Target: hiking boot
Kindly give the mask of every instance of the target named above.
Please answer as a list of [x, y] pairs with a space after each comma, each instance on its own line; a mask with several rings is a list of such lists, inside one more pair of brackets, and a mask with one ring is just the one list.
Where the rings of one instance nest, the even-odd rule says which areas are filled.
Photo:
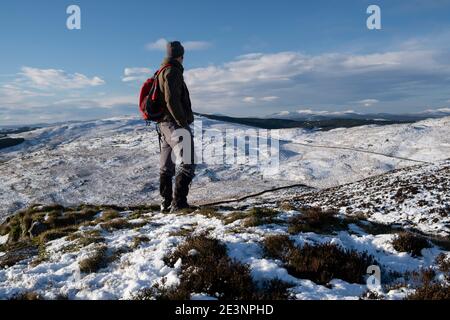
[[162, 213], [166, 213], [170, 211], [170, 207], [173, 199], [172, 194], [172, 176], [168, 175], [161, 174], [160, 177], [160, 194], [163, 198], [164, 199], [161, 204], [161, 211]]
[[175, 187], [174, 198], [172, 202], [172, 209], [176, 209], [180, 210], [184, 209], [189, 208], [189, 205], [187, 201], [187, 197], [189, 192], [189, 188], [193, 178], [185, 174], [182, 173], [178, 175], [177, 176], [175, 180]]
[[161, 213], [169, 213], [171, 210], [171, 204], [172, 200], [168, 201], [167, 200], [163, 200], [161, 204]]
[[190, 211], [188, 210], [192, 208], [186, 203], [187, 204], [177, 205], [172, 204], [170, 207], [170, 213], [177, 213], [181, 211]]

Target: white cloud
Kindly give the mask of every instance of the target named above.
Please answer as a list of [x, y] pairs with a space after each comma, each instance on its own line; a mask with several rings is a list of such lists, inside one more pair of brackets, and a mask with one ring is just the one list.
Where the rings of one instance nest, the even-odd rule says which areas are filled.
[[[280, 110], [313, 109], [300, 112], [317, 112], [312, 110], [346, 110], [350, 102], [355, 106], [376, 106], [380, 112], [406, 112], [424, 110], [426, 106], [442, 106], [442, 102], [449, 99], [450, 77], [450, 64], [445, 52], [417, 46], [410, 48], [370, 54], [356, 54], [328, 53], [313, 55], [290, 51], [266, 54], [258, 53], [246, 54], [224, 63], [186, 70], [185, 78], [191, 93], [194, 110], [200, 112], [221, 112], [252, 115], [272, 114]], [[21, 72], [0, 84], [0, 102], [2, 117], [18, 114], [17, 110], [26, 111], [32, 106], [39, 108], [39, 113], [54, 114], [55, 119], [64, 117], [58, 110], [63, 110], [74, 118], [104, 116], [126, 113], [136, 113], [137, 91], [133, 89], [136, 96], [115, 94], [105, 86], [101, 91], [107, 94], [93, 94], [91, 90], [81, 90], [100, 86], [105, 83], [100, 77], [75, 73], [71, 74], [61, 70], [24, 67]], [[128, 82], [144, 80], [153, 74], [150, 69], [141, 67], [131, 67], [123, 69], [122, 82]], [[158, 50], [165, 50], [165, 39], [161, 39], [148, 46]], [[190, 46], [201, 48], [199, 43]]]
[[114, 96], [101, 97], [96, 100], [100, 106], [112, 108], [119, 106], [124, 105], [136, 106], [136, 110], [137, 110], [138, 100], [138, 94], [134, 95], [130, 95]]
[[[349, 101], [368, 107], [376, 104], [380, 108], [384, 107], [380, 101], [390, 104], [384, 109], [400, 107], [405, 110], [412, 107], [421, 108], [439, 97], [432, 92], [446, 93], [450, 80], [450, 64], [439, 56], [439, 51], [416, 49], [357, 55], [356, 54], [328, 53], [317, 55], [308, 55], [292, 51], [266, 54], [254, 53], [239, 56], [228, 63], [187, 70], [185, 76], [195, 106], [200, 112], [213, 110], [219, 112], [225, 109], [238, 111], [240, 107], [251, 105], [259, 108], [257, 112], [271, 112], [270, 108], [281, 106], [285, 108], [293, 108], [300, 103], [310, 105], [313, 109], [345, 108]], [[369, 92], [371, 99], [365, 98]]]
[[46, 92], [41, 92], [24, 88], [19, 85], [15, 83], [5, 84], [0, 87], [0, 105], [11, 105], [20, 104], [26, 106], [31, 106], [35, 104], [37, 98], [46, 97], [51, 97], [55, 94]]
[[[58, 69], [43, 69], [24, 67], [18, 73], [7, 82], [0, 84], [0, 124], [25, 124], [43, 121], [49, 122], [82, 119], [102, 118], [133, 113], [137, 114], [138, 92], [134, 92], [130, 95], [112, 92], [103, 87], [101, 91], [91, 89], [105, 83], [100, 77], [88, 77], [79, 73], [70, 74]], [[124, 71], [124, 75], [133, 76], [148, 70], [141, 68], [128, 68]]]
[[79, 89], [87, 87], [93, 87], [105, 84], [104, 80], [97, 76], [90, 78], [87, 76], [79, 73], [69, 74], [62, 70], [54, 69], [41, 69], [29, 67], [21, 67], [21, 75], [27, 82], [28, 80], [30, 86], [39, 89], [51, 89], [53, 90], [57, 89], [61, 90], [68, 89]]
[[291, 116], [296, 117], [303, 116], [312, 116], [316, 115], [325, 116], [338, 116], [348, 114], [357, 114], [355, 111], [351, 110], [337, 111], [321, 110], [303, 109], [299, 109], [301, 110], [291, 111], [284, 111], [278, 112], [272, 115], [272, 116], [285, 117]]
[[190, 50], [194, 51], [199, 50], [205, 50], [211, 47], [213, 45], [209, 42], [205, 41], [185, 41], [187, 42], [183, 42], [182, 44], [186, 50]]
[[247, 96], [249, 97], [244, 97], [242, 100], [243, 102], [248, 103], [254, 103], [256, 102], [256, 98], [254, 97], [253, 97]]
[[261, 98], [262, 101], [267, 102], [271, 102], [279, 99], [279, 97], [277, 96], [268, 96]]
[[166, 46], [168, 41], [162, 37], [154, 42], [150, 43], [147, 44], [146, 47], [148, 50], [165, 51], [166, 50]]
[[22, 67], [20, 71], [6, 83], [0, 85], [0, 105], [4, 108], [10, 110], [15, 115], [18, 110], [47, 107], [62, 96], [71, 97], [82, 95], [81, 89], [95, 87], [105, 83], [100, 77], [95, 76], [91, 78], [79, 73], [69, 74], [62, 70], [52, 69], [41, 69], [29, 67]]
[[[204, 50], [209, 48], [213, 45], [209, 42], [205, 41], [184, 41], [186, 42], [181, 42], [185, 50], [189, 50], [193, 51], [200, 50]], [[168, 42], [165, 38], [161, 38], [157, 40], [146, 45], [147, 50], [156, 51], [166, 51], [166, 46]]]
[[145, 81], [146, 79], [151, 77], [152, 76], [151, 71], [152, 73], [151, 69], [143, 67], [133, 67], [131, 68], [125, 68], [124, 71], [124, 75], [122, 79], [123, 83], [124, 82]]
[[247, 96], [242, 99], [243, 102], [250, 103], [254, 103], [258, 101], [265, 102], [271, 102], [276, 100], [280, 98], [276, 96], [268, 96], [260, 98], [255, 97], [251, 96]]
[[125, 68], [124, 71], [124, 75], [127, 76], [132, 76], [136, 74], [147, 73], [147, 74], [151, 72], [151, 69], [143, 67], [135, 67], [131, 68]]
[[429, 53], [401, 52], [360, 56], [350, 56], [342, 54], [326, 54], [315, 56], [310, 56], [295, 52], [282, 52], [273, 54], [262, 54], [258, 53], [239, 56], [234, 60], [219, 66], [210, 66], [202, 68], [192, 69], [187, 72], [186, 78], [190, 81], [191, 85], [206, 84], [209, 89], [214, 88], [218, 91], [226, 91], [228, 85], [247, 83], [251, 85], [266, 82], [286, 82], [300, 76], [313, 73], [322, 76], [340, 76], [354, 74], [360, 74], [376, 70], [406, 68], [417, 67], [418, 62], [426, 56], [430, 62]]
[[315, 114], [322, 112], [328, 112], [326, 111], [317, 111], [310, 109], [299, 109], [301, 110], [297, 110], [296, 113], [303, 114]]
[[12, 76], [10, 80], [0, 86], [0, 105], [11, 110], [25, 108], [37, 108], [49, 106], [56, 100], [66, 98], [70, 99], [85, 96], [87, 91], [83, 90], [103, 85], [106, 82], [98, 76], [89, 77], [80, 73], [75, 73], [71, 74], [59, 69], [42, 69], [24, 66], [19, 72]]
[[444, 113], [449, 113], [450, 115], [450, 108], [445, 107], [443, 108], [432, 109], [428, 109], [422, 112], [426, 113], [437, 113], [435, 112]]
[[360, 100], [355, 103], [357, 103], [364, 106], [365, 107], [370, 107], [374, 105], [375, 104], [379, 103], [379, 100], [375, 99], [362, 99], [364, 100]]
[[138, 97], [134, 95], [115, 95], [113, 96], [107, 96], [79, 98], [70, 98], [58, 100], [53, 102], [52, 105], [56, 106], [61, 105], [72, 105], [81, 108], [114, 108], [120, 106], [136, 106], [137, 111]]
[[353, 110], [335, 111], [321, 110], [303, 109], [299, 109], [301, 110], [297, 110], [296, 113], [301, 114], [320, 115], [339, 115], [351, 113], [357, 113]]

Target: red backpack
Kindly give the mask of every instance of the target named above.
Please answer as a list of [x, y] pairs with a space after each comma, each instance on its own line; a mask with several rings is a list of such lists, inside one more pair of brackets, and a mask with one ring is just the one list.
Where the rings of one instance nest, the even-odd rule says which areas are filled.
[[159, 122], [162, 118], [164, 114], [162, 104], [158, 102], [158, 95], [160, 92], [159, 87], [159, 83], [158, 78], [159, 74], [172, 65], [165, 65], [155, 73], [153, 77], [147, 80], [143, 85], [141, 89], [139, 103], [139, 108], [142, 116], [144, 120], [148, 121], [152, 121]]

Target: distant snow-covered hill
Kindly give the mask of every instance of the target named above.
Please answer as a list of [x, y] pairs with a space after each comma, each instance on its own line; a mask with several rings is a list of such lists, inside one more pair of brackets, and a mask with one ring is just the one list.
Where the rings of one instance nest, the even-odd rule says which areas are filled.
[[295, 111], [282, 111], [268, 116], [268, 118], [285, 119], [295, 120], [299, 121], [304, 120], [315, 121], [329, 119], [346, 119], [369, 120], [401, 121], [418, 121], [430, 118], [438, 118], [450, 116], [450, 108], [440, 108], [442, 109], [426, 110], [421, 112], [401, 114], [383, 113], [359, 113], [352, 110], [340, 111], [317, 111], [306, 109]]
[[[0, 169], [2, 173], [0, 184], [0, 216], [4, 216], [33, 203], [73, 205], [80, 203], [92, 203], [136, 205], [158, 201], [159, 155], [157, 136], [154, 127], [145, 127], [142, 121], [135, 118], [125, 117], [102, 120], [60, 124], [10, 136], [25, 138], [25, 142], [17, 146], [0, 150]], [[264, 176], [258, 165], [199, 165], [191, 196], [191, 201], [213, 200], [234, 197], [251, 192], [292, 183], [304, 183], [315, 188], [324, 188], [339, 185], [418, 163], [407, 159], [430, 162], [446, 159], [450, 156], [450, 117], [422, 121], [417, 123], [385, 126], [366, 126], [347, 129], [337, 129], [326, 132], [317, 132], [300, 129], [280, 129], [280, 164], [279, 173], [273, 176]], [[198, 117], [202, 122], [203, 130], [247, 129], [248, 127]]]

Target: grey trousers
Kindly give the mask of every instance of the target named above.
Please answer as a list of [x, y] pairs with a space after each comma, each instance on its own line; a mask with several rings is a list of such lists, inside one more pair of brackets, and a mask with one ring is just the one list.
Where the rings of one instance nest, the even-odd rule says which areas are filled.
[[[161, 135], [160, 175], [163, 176], [172, 178], [174, 176], [184, 175], [191, 180], [195, 175], [195, 165], [194, 161], [195, 159], [193, 135], [190, 128], [181, 128], [176, 123], [170, 122], [162, 122], [158, 124]], [[176, 164], [178, 164], [178, 168], [176, 168]]]

